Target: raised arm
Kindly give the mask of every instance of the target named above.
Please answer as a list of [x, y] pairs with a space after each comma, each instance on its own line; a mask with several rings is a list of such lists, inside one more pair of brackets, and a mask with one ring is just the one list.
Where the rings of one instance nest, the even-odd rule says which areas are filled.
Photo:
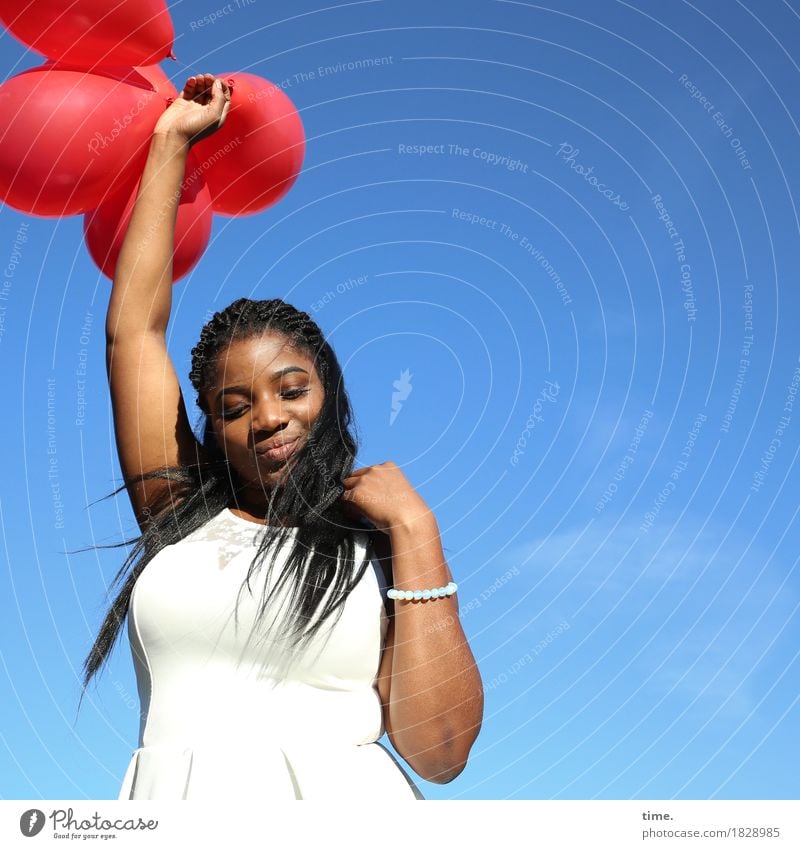
[[153, 507], [170, 483], [162, 478], [135, 483], [136, 475], [161, 467], [199, 460], [203, 451], [191, 429], [177, 375], [167, 350], [166, 335], [172, 304], [172, 257], [176, 216], [189, 148], [195, 143], [221, 126], [230, 107], [230, 92], [224, 80], [213, 86], [214, 76], [207, 74], [190, 78], [181, 95], [162, 115], [154, 130], [135, 205], [117, 263], [106, 320], [107, 365], [118, 454], [136, 518], [143, 531], [154, 512]]

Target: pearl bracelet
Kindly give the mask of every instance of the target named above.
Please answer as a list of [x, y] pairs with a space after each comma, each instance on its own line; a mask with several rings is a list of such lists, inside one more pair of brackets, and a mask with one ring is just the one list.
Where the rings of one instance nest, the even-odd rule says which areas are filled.
[[400, 590], [392, 588], [388, 590], [387, 595], [390, 599], [404, 600], [408, 601], [415, 600], [446, 597], [454, 594], [457, 589], [457, 584], [452, 581], [445, 586], [431, 589], [415, 590]]

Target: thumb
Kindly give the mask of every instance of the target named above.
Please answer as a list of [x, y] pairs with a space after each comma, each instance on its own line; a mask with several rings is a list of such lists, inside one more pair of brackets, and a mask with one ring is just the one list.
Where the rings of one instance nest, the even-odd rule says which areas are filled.
[[225, 117], [231, 106], [231, 96], [230, 89], [226, 91], [220, 78], [215, 78], [211, 91], [212, 97], [208, 105], [219, 112], [221, 117]]
[[226, 98], [225, 90], [221, 78], [216, 78], [213, 83], [211, 92], [212, 96], [212, 100], [225, 100]]

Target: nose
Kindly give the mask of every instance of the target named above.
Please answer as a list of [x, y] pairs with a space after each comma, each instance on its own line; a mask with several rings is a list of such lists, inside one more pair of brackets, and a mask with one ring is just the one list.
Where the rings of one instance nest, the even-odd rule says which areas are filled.
[[253, 402], [253, 411], [251, 421], [251, 427], [254, 435], [258, 435], [260, 432], [267, 431], [271, 433], [279, 429], [288, 422], [289, 416], [288, 407], [284, 405], [280, 399], [263, 398]]

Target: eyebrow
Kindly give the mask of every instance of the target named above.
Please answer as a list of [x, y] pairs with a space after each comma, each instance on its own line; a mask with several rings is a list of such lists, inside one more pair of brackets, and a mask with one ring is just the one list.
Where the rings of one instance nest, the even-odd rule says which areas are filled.
[[[215, 400], [217, 404], [225, 394], [244, 393], [250, 391], [251, 387], [242, 385], [232, 385], [224, 388], [220, 391]], [[298, 366], [288, 366], [272, 373], [270, 377], [270, 381], [274, 381], [286, 374], [294, 372], [301, 372], [308, 375], [308, 371]]]

